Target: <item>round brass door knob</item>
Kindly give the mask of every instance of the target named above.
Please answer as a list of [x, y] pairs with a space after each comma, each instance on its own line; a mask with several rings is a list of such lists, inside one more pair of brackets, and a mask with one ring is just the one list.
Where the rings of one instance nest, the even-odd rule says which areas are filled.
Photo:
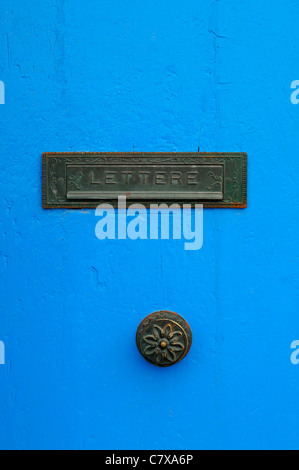
[[192, 341], [192, 335], [191, 330], [187, 322], [179, 315], [173, 312], [167, 311], [160, 311], [151, 314], [144, 319], [139, 326], [137, 332], [136, 339], [138, 350], [147, 361], [154, 365], [161, 367], [169, 367], [181, 361], [188, 353], [190, 349]]

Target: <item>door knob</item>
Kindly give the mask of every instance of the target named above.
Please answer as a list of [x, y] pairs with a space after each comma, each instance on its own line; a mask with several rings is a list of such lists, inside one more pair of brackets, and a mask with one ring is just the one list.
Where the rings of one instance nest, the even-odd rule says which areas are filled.
[[169, 367], [181, 361], [188, 353], [190, 349], [192, 341], [192, 335], [190, 327], [186, 321], [179, 315], [173, 312], [167, 311], [158, 311], [146, 317], [140, 324], [137, 331], [136, 339], [138, 350], [145, 359], [152, 364], [161, 367]]

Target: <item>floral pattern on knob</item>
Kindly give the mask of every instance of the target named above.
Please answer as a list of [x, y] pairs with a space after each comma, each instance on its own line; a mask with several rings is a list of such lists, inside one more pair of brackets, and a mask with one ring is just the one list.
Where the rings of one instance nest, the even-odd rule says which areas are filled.
[[171, 363], [177, 362], [178, 356], [181, 355], [185, 347], [183, 342], [178, 342], [182, 337], [183, 333], [178, 330], [175, 331], [173, 326], [169, 323], [163, 329], [158, 325], [154, 325], [152, 334], [148, 335], [144, 337], [144, 342], [149, 345], [144, 349], [144, 354], [147, 356], [154, 356], [154, 361], [160, 364], [166, 361], [173, 362]]
[[183, 359], [187, 354], [191, 346], [192, 336], [190, 328], [186, 321], [176, 313], [165, 311], [152, 313], [142, 321], [137, 331], [137, 345], [140, 352], [146, 360], [155, 365], [161, 367], [167, 367], [175, 364]]

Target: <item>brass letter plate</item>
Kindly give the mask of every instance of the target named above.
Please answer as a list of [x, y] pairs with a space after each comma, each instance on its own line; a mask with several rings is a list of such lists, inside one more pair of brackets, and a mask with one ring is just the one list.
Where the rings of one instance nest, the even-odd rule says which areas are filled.
[[247, 204], [247, 155], [242, 153], [65, 153], [44, 153], [43, 158], [43, 208], [94, 208], [104, 202], [117, 206], [119, 196], [126, 196], [129, 203], [139, 202], [147, 206], [152, 203], [177, 203], [202, 204], [208, 208], [245, 208]]

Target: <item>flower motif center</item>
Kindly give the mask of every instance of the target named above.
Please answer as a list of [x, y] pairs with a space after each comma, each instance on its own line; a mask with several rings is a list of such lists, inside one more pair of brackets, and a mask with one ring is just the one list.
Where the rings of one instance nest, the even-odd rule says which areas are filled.
[[155, 323], [148, 335], [144, 336], [143, 340], [145, 344], [144, 351], [144, 355], [152, 357], [152, 361], [158, 365], [165, 365], [177, 362], [183, 353], [185, 348], [182, 331], [176, 328], [173, 324], [169, 323], [162, 327]]

